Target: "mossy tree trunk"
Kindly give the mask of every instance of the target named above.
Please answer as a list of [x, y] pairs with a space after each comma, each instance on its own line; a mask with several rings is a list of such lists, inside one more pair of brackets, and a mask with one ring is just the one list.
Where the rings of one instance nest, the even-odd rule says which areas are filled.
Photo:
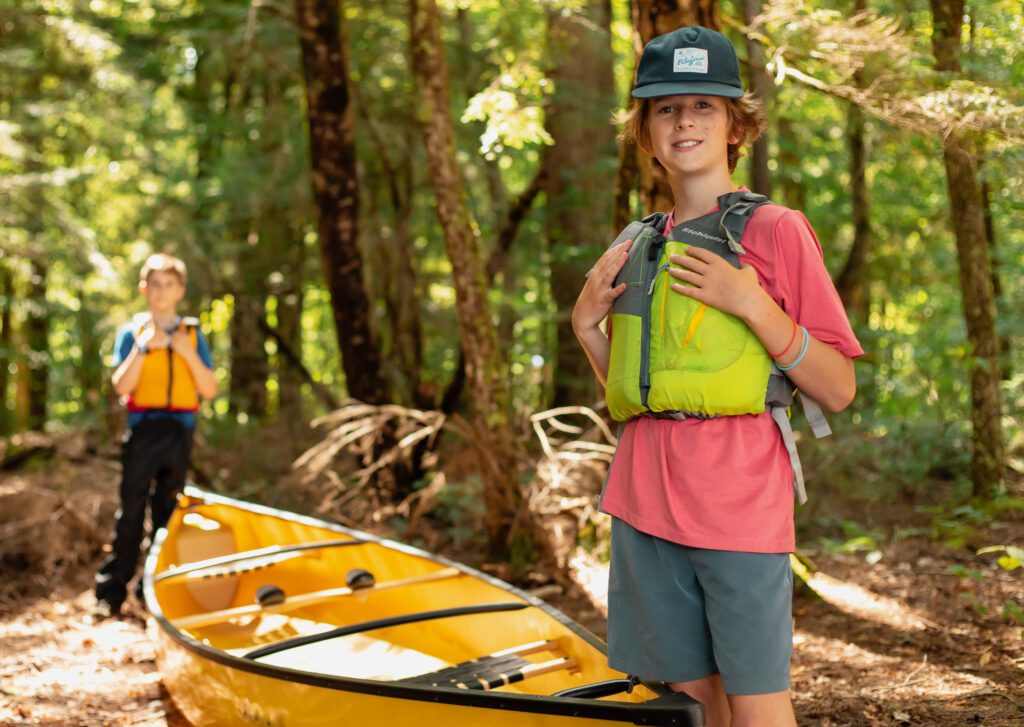
[[507, 365], [497, 343], [495, 319], [488, 297], [484, 266], [481, 259], [475, 225], [468, 211], [461, 171], [455, 155], [456, 151], [450, 105], [450, 89], [443, 44], [440, 39], [439, 13], [435, 0], [410, 0], [410, 26], [413, 72], [421, 103], [416, 105], [422, 123], [430, 176], [436, 199], [438, 217], [442, 227], [456, 291], [456, 312], [462, 347], [465, 354], [465, 370], [474, 416], [478, 448], [484, 467], [484, 494], [487, 523], [492, 551], [505, 549], [520, 496], [517, 478], [517, 455], [511, 420]]
[[[954, 128], [943, 140], [943, 151], [958, 257], [963, 310], [971, 349], [971, 415], [973, 430], [971, 473], [975, 496], [990, 497], [1000, 490], [1006, 465], [1001, 423], [1000, 373], [996, 331], [992, 269], [985, 229], [982, 191], [979, 183], [975, 140]], [[958, 74], [961, 70], [960, 59], [962, 21], [964, 14], [964, 0], [931, 0], [933, 23], [932, 43], [936, 71]]]

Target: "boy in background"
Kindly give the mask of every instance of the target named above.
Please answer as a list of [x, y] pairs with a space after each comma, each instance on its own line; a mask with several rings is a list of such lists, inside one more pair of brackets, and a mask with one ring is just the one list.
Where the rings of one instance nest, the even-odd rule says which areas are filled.
[[186, 265], [179, 258], [157, 253], [147, 259], [140, 272], [139, 290], [147, 302], [148, 312], [138, 315], [119, 329], [115, 346], [112, 382], [116, 393], [128, 402], [128, 429], [123, 443], [120, 505], [111, 555], [104, 561], [95, 578], [96, 614], [105, 617], [119, 614], [127, 594], [127, 586], [136, 573], [144, 530], [146, 506], [149, 501], [153, 533], [167, 523], [185, 479], [190, 462], [192, 439], [200, 398], [211, 399], [218, 393], [209, 346], [195, 318], [181, 318], [176, 311], [185, 294], [187, 276]]

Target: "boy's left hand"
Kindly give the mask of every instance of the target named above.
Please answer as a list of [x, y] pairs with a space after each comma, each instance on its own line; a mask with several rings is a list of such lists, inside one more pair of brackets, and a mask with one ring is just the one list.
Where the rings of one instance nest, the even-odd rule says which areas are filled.
[[753, 267], [745, 265], [740, 269], [736, 269], [720, 256], [702, 248], [688, 247], [685, 254], [674, 254], [669, 257], [669, 262], [682, 267], [669, 267], [668, 272], [678, 281], [682, 281], [690, 285], [673, 282], [670, 287], [676, 292], [743, 319], [748, 319], [765, 294], [759, 283], [756, 272]]

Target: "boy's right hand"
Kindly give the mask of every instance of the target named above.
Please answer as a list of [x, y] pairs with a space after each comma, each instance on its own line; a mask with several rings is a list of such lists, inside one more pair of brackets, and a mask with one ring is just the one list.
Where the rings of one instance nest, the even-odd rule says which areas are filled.
[[147, 326], [139, 335], [136, 341], [137, 346], [142, 350], [146, 351], [156, 349], [166, 348], [170, 342], [170, 338], [165, 331], [154, 326]]
[[628, 259], [628, 253], [633, 241], [628, 240], [611, 248], [604, 253], [589, 273], [585, 284], [577, 300], [572, 316], [573, 330], [579, 335], [599, 325], [609, 314], [612, 304], [627, 289], [625, 283], [612, 287], [614, 280]]

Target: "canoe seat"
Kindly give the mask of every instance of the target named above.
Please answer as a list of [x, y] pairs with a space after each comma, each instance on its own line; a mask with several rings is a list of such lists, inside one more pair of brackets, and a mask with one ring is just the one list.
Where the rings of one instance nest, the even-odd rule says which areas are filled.
[[436, 671], [401, 680], [408, 683], [431, 686], [441, 686], [483, 690], [491, 689], [520, 681], [524, 678], [523, 668], [534, 663], [515, 654], [499, 657], [489, 657], [462, 663]]
[[524, 658], [525, 654], [543, 651], [558, 652], [557, 644], [551, 641], [540, 641], [509, 649], [427, 673], [399, 680], [408, 683], [428, 686], [451, 687], [476, 690], [489, 690], [522, 681], [527, 678], [561, 670], [570, 670], [576, 668], [576, 662], [562, 654], [543, 662], [534, 662]]

